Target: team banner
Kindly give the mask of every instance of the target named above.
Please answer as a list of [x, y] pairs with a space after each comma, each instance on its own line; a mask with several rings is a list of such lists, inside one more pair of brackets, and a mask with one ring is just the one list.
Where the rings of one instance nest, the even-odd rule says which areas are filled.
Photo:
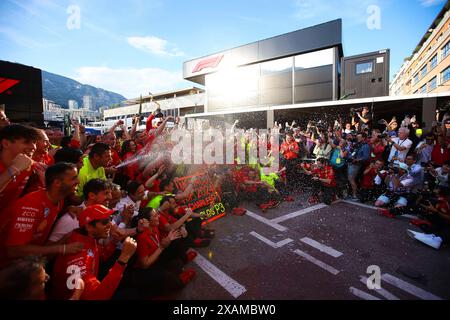
[[206, 173], [198, 173], [196, 174], [174, 179], [174, 182], [178, 190], [182, 192], [192, 183], [193, 191], [188, 198], [184, 200], [184, 204], [193, 211], [200, 214], [202, 221], [203, 219], [206, 224], [226, 215], [226, 211], [221, 199], [221, 196], [215, 188], [213, 183]]

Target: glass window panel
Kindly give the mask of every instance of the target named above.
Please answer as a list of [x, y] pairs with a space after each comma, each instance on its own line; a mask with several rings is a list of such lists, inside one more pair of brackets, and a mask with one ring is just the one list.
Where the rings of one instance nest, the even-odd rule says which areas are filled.
[[369, 73], [373, 72], [373, 62], [370, 61], [370, 62], [357, 63], [356, 66], [356, 74], [362, 74]]
[[333, 65], [333, 48], [329, 49], [321, 50], [305, 54], [297, 55], [295, 58], [295, 69], [304, 69], [311, 68], [328, 65]]

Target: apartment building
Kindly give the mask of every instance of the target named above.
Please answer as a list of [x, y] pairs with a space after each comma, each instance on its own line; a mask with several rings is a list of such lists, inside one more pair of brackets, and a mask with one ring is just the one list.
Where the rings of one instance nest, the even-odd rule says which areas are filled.
[[447, 1], [443, 8], [437, 16], [420, 41], [411, 56], [406, 58], [398, 73], [395, 76], [390, 86], [390, 95], [403, 95], [445, 92], [450, 90], [450, 1]]

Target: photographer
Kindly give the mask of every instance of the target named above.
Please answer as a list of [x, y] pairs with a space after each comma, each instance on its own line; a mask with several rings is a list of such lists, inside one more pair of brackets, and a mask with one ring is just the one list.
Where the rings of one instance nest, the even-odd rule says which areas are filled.
[[400, 161], [404, 161], [412, 145], [412, 141], [408, 138], [410, 131], [407, 127], [401, 127], [398, 132], [398, 137], [389, 137], [386, 139], [391, 145], [391, 151], [389, 155], [388, 162]]
[[447, 187], [448, 189], [449, 185], [448, 181], [450, 170], [450, 161], [446, 161], [442, 166], [436, 169], [432, 167], [434, 166], [429, 165], [428, 170], [428, 178], [432, 180], [430, 181], [429, 182], [431, 187], [437, 186], [442, 187]]
[[[409, 192], [411, 187], [413, 183], [413, 180], [409, 174], [409, 169], [407, 164], [403, 163], [399, 163], [390, 166], [388, 173], [385, 179], [385, 183], [387, 186], [388, 190], [376, 200], [375, 205], [377, 207], [385, 207], [394, 202], [394, 208], [406, 207], [408, 200], [403, 195]], [[392, 212], [381, 211], [384, 214], [392, 216]]]
[[329, 138], [329, 144], [332, 146], [333, 150], [331, 155], [330, 162], [335, 172], [336, 176], [336, 180], [338, 188], [337, 192], [339, 196], [342, 196], [342, 191], [347, 188], [347, 172], [346, 159], [348, 156], [350, 149], [346, 140], [342, 139], [335, 141]]
[[423, 166], [424, 166], [431, 161], [431, 154], [434, 147], [434, 137], [431, 133], [425, 137], [425, 140], [422, 140], [418, 145], [415, 150], [415, 154], [416, 153], [418, 158], [418, 162]]
[[348, 170], [347, 174], [352, 190], [352, 196], [351, 200], [357, 201], [359, 200], [357, 196], [358, 187], [356, 181], [357, 178], [366, 161], [370, 159], [370, 148], [366, 141], [367, 137], [366, 133], [358, 133], [357, 136], [357, 141], [351, 148], [351, 152], [350, 156], [348, 160]]
[[420, 213], [427, 221], [431, 222], [432, 225], [424, 224], [420, 227], [427, 233], [421, 233], [410, 230], [407, 230], [408, 235], [412, 238], [417, 240], [435, 249], [439, 249], [442, 244], [447, 244], [450, 240], [450, 208], [449, 203], [450, 199], [449, 194], [449, 189], [447, 188], [441, 190], [440, 195], [436, 201], [426, 199], [420, 204], [421, 208]]
[[383, 154], [385, 150], [387, 143], [386, 139], [387, 135], [385, 134], [381, 134], [380, 130], [378, 129], [373, 129], [371, 138], [368, 144], [369, 144], [371, 151], [371, 161], [378, 160], [383, 160]]
[[386, 120], [382, 119], [378, 122], [378, 124], [387, 126], [386, 127], [386, 128], [383, 132], [383, 134], [387, 134], [389, 136], [397, 136], [397, 132], [396, 131], [398, 127], [398, 123], [395, 116], [394, 116], [389, 123]]
[[366, 202], [375, 200], [379, 195], [383, 193], [383, 186], [375, 183], [375, 177], [383, 175], [382, 170], [385, 163], [381, 160], [377, 160], [372, 162], [364, 171], [362, 179], [360, 192], [359, 194], [361, 202]]
[[[371, 127], [372, 117], [369, 112], [370, 112], [370, 108], [367, 106], [363, 106], [362, 108], [356, 109], [351, 109], [352, 123], [352, 125], [356, 127], [357, 131], [361, 132], [365, 130], [366, 129], [370, 129]], [[356, 117], [358, 117], [358, 119], [356, 122]]]
[[323, 158], [329, 159], [332, 151], [332, 146], [328, 143], [326, 142], [328, 141], [322, 133], [315, 141], [316, 145], [313, 151], [313, 153], [316, 158], [316, 159]]

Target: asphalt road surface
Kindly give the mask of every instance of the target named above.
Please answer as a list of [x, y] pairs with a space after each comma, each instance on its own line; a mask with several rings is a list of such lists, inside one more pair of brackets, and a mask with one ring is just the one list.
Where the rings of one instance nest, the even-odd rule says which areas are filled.
[[[337, 300], [379, 299], [383, 300], [440, 299], [450, 299], [450, 249], [446, 246], [437, 251], [407, 236], [406, 229], [421, 231], [409, 224], [408, 217], [390, 219], [378, 214], [372, 207], [341, 201], [330, 206], [322, 204], [311, 206], [306, 201], [306, 195], [298, 195], [295, 202], [283, 203], [278, 207], [263, 214], [253, 203], [243, 205], [249, 211], [243, 216], [228, 215], [210, 224], [216, 231], [216, 236], [210, 247], [197, 249], [199, 256], [188, 265], [197, 271], [197, 277], [175, 298], [186, 300], [296, 300], [302, 299]], [[382, 289], [368, 289], [367, 277], [373, 285], [378, 279]], [[375, 269], [367, 271], [370, 266]]]

